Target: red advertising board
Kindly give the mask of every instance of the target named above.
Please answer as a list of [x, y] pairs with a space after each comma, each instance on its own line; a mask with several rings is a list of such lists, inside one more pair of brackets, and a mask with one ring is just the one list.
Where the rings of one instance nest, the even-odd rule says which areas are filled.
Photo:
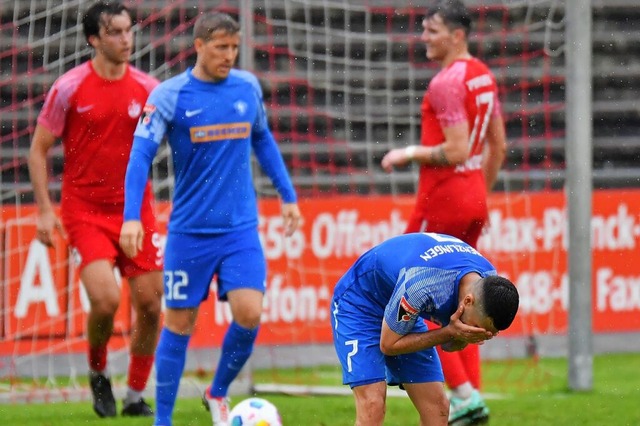
[[[260, 205], [260, 234], [268, 261], [268, 278], [263, 321], [258, 344], [280, 345], [330, 342], [329, 305], [333, 284], [360, 254], [385, 239], [402, 233], [413, 204], [413, 196], [397, 197], [383, 196], [361, 197], [344, 196], [299, 201], [304, 217], [301, 228], [290, 238], [283, 238], [278, 200], [261, 200]], [[66, 243], [58, 239], [54, 249], [47, 249], [35, 241], [34, 207], [3, 207], [2, 220], [3, 261], [1, 270], [4, 286], [0, 299], [2, 315], [0, 319], [0, 355], [27, 353], [46, 348], [51, 351], [82, 350], [87, 304], [77, 272], [69, 269]], [[496, 266], [499, 272], [513, 280], [521, 293], [521, 306], [514, 325], [502, 335], [527, 335], [531, 333], [566, 334], [569, 283], [567, 276], [567, 219], [564, 193], [560, 192], [495, 194], [490, 197], [490, 223], [481, 239], [478, 247]], [[593, 330], [597, 332], [640, 331], [640, 271], [635, 262], [640, 253], [640, 190], [596, 191], [593, 198], [592, 239], [592, 287], [583, 291], [593, 291]], [[191, 341], [191, 347], [219, 346], [230, 316], [227, 306], [216, 301], [214, 282], [211, 296], [201, 308], [197, 327]], [[110, 343], [114, 347], [123, 347], [131, 324], [130, 306], [126, 300], [119, 311], [116, 323], [117, 337]], [[161, 224], [165, 224], [170, 206], [162, 203], [159, 208]], [[123, 294], [127, 294], [127, 284], [123, 282]]]

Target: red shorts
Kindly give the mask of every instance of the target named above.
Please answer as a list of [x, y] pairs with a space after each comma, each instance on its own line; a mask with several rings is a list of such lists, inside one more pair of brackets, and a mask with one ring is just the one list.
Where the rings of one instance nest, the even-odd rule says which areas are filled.
[[105, 259], [118, 267], [123, 277], [134, 277], [150, 271], [162, 271], [163, 250], [164, 250], [150, 202], [145, 200], [142, 207], [141, 218], [145, 234], [142, 251], [133, 259], [128, 258], [122, 251], [119, 245], [119, 237], [123, 220], [122, 213], [88, 211], [80, 209], [70, 209], [68, 205], [63, 209], [62, 220], [69, 239], [70, 247], [72, 251], [71, 259], [80, 270], [93, 261]]
[[406, 228], [405, 233], [422, 232], [429, 232], [440, 233], [450, 235], [460, 239], [473, 247], [477, 247], [478, 240], [482, 233], [485, 223], [484, 218], [472, 218], [464, 219], [448, 216], [450, 215], [432, 215], [428, 213], [414, 212], [410, 218]]
[[425, 199], [420, 200], [409, 219], [405, 233], [418, 232], [432, 232], [450, 235], [460, 239], [473, 247], [477, 247], [477, 243], [487, 220], [487, 199], [485, 187], [472, 186], [462, 178], [458, 179], [450, 179], [440, 182], [437, 187], [433, 189]]

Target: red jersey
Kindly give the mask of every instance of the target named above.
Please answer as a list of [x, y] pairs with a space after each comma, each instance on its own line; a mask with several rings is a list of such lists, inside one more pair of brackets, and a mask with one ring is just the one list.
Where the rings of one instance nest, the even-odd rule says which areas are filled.
[[[425, 146], [434, 146], [443, 143], [445, 139], [442, 129], [462, 123], [468, 124], [470, 138], [468, 143], [469, 157], [465, 163], [457, 166], [445, 167], [421, 166], [416, 207], [416, 211], [456, 208], [451, 203], [451, 199], [462, 195], [469, 196], [480, 195], [486, 199], [486, 190], [484, 178], [481, 168], [483, 150], [487, 128], [490, 118], [501, 114], [501, 106], [498, 98], [495, 78], [487, 66], [477, 58], [457, 60], [439, 72], [430, 82], [422, 103], [421, 112], [421, 144]], [[442, 203], [443, 199], [437, 200], [433, 197], [443, 198], [441, 193], [436, 196], [437, 188], [447, 180], [447, 203]]]
[[[90, 60], [62, 75], [54, 84], [47, 96], [42, 110], [37, 121], [63, 140], [64, 164], [62, 182], [62, 213], [72, 214], [77, 210], [122, 213], [124, 202], [124, 179], [133, 139], [133, 134], [143, 107], [151, 90], [158, 84], [158, 80], [129, 65], [124, 76], [118, 80], [108, 80], [101, 77], [94, 70]], [[150, 184], [147, 189], [150, 196]]]

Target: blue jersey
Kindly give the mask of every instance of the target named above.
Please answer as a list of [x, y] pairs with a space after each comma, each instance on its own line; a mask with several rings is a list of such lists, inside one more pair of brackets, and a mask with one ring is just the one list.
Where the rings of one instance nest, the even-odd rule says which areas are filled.
[[384, 318], [391, 329], [398, 334], [409, 334], [419, 318], [429, 319], [444, 326], [448, 324], [451, 316], [458, 307], [458, 291], [460, 279], [469, 272], [475, 272], [483, 277], [496, 274], [494, 266], [476, 250], [459, 239], [447, 235], [431, 233], [407, 234], [392, 238], [364, 253], [341, 279], [334, 290], [334, 302], [345, 298], [351, 305], [361, 307], [363, 315]]
[[160, 143], [166, 135], [171, 150], [175, 179], [174, 195], [169, 230], [182, 233], [220, 233], [257, 227], [258, 222], [256, 194], [253, 184], [250, 157], [252, 148], [262, 168], [269, 177], [284, 201], [288, 203], [296, 202], [296, 194], [276, 143], [269, 129], [260, 86], [255, 76], [249, 72], [233, 69], [225, 80], [217, 82], [205, 82], [194, 77], [191, 69], [162, 83], [154, 89], [150, 95], [134, 134], [134, 140], [125, 183], [125, 220], [138, 219], [144, 181]]

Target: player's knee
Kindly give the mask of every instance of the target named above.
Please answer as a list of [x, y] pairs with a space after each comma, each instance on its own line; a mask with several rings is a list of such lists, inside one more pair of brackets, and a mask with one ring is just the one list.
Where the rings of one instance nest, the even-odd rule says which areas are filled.
[[357, 402], [357, 406], [356, 410], [357, 420], [356, 424], [367, 425], [381, 425], [384, 420], [386, 412], [386, 404], [384, 398], [370, 397], [363, 398], [359, 398]]
[[161, 300], [145, 300], [145, 303], [139, 304], [136, 310], [137, 317], [139, 321], [150, 324], [158, 324], [160, 319], [161, 309]]
[[242, 311], [238, 312], [234, 315], [234, 321], [239, 325], [244, 328], [249, 329], [253, 329], [259, 326], [261, 317], [262, 311], [261, 309], [247, 309], [246, 311]]
[[449, 401], [447, 397], [444, 392], [434, 398], [433, 403], [433, 407], [430, 411], [434, 413], [441, 418], [448, 419], [450, 406]]
[[160, 315], [162, 307], [162, 300], [160, 294], [156, 294], [151, 292], [147, 292], [149, 293], [139, 294], [136, 298], [135, 307], [137, 314], [154, 321], [158, 319]]
[[114, 316], [119, 306], [120, 301], [119, 298], [113, 297], [108, 297], [106, 296], [101, 298], [91, 300], [91, 311], [94, 316], [106, 318]]
[[172, 332], [181, 335], [191, 335], [193, 331], [197, 317], [198, 308], [175, 309], [167, 307], [164, 319], [164, 326]]

